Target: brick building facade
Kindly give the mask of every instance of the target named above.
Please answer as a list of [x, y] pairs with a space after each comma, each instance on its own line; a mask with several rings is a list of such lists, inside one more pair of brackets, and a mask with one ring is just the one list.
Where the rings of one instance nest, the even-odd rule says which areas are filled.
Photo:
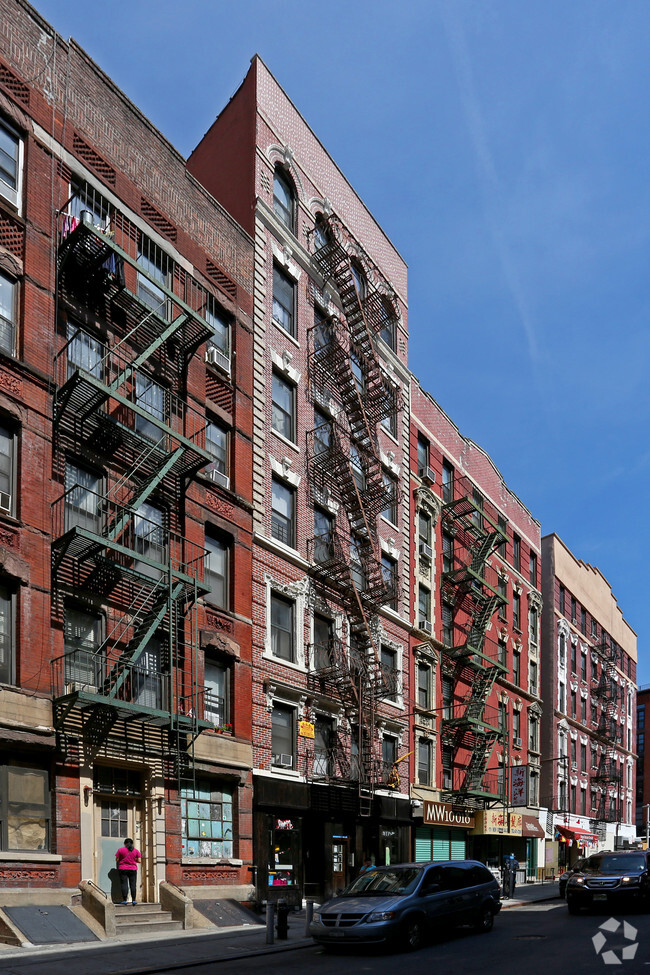
[[412, 559], [416, 631], [413, 648], [415, 698], [414, 759], [411, 794], [417, 803], [415, 845], [417, 858], [474, 856], [498, 867], [505, 852], [514, 852], [533, 878], [543, 863], [543, 831], [539, 822], [540, 730], [540, 524], [509, 488], [485, 451], [464, 436], [414, 377], [411, 389], [411, 434]]
[[[409, 762], [402, 759], [410, 752], [408, 416], [406, 269], [402, 259], [261, 60], [255, 57], [244, 82], [189, 159], [189, 167], [255, 238], [255, 356], [253, 705], [256, 858], [259, 898], [288, 897], [298, 902], [305, 892], [321, 895], [351, 880], [365, 855], [382, 862], [410, 857]], [[236, 167], [219, 164], [226, 157], [237, 158]]]
[[252, 852], [251, 627], [252, 240], [186, 170], [183, 159], [73, 41], [66, 44], [23, 0], [1, 0], [0, 37], [0, 435], [2, 442], [0, 520], [0, 607], [2, 638], [0, 886], [72, 888], [85, 878], [116, 894], [114, 854], [127, 834], [143, 851], [140, 898], [155, 901], [161, 880], [207, 890], [249, 891]]
[[550, 840], [549, 862], [562, 866], [597, 848], [616, 849], [635, 840], [635, 730], [637, 643], [634, 631], [625, 620], [609, 584], [598, 569], [576, 558], [556, 534], [542, 538], [542, 586], [544, 605], [542, 617], [543, 743], [545, 760], [542, 772], [542, 802], [553, 815], [554, 832]]

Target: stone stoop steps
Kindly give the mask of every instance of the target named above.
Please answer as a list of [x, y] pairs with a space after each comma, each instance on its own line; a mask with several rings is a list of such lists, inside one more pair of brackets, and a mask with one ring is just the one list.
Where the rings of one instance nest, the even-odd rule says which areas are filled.
[[172, 920], [171, 912], [163, 911], [160, 904], [146, 904], [126, 905], [115, 905], [116, 936], [124, 935], [141, 934], [154, 937], [159, 931], [167, 931], [182, 930], [182, 922], [178, 920]]

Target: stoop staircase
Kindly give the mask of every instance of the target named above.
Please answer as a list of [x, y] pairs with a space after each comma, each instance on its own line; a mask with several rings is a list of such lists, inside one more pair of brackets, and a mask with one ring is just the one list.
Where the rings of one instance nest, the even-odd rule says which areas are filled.
[[170, 911], [164, 911], [159, 903], [145, 903], [134, 905], [115, 905], [116, 936], [127, 935], [135, 935], [154, 936], [163, 931], [182, 930], [183, 925], [181, 920], [172, 920], [172, 915]]

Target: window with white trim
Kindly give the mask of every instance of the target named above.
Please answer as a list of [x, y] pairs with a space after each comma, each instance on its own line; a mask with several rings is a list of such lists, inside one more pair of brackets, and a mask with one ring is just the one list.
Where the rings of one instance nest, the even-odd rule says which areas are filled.
[[287, 769], [294, 769], [296, 765], [296, 708], [275, 702], [273, 706], [271, 726], [271, 765], [276, 768]]
[[15, 352], [17, 321], [17, 304], [18, 286], [16, 281], [0, 271], [0, 350], [12, 356]]
[[22, 176], [23, 162], [23, 141], [16, 130], [11, 127], [4, 120], [0, 118], [0, 195], [10, 202], [20, 213], [21, 209]]

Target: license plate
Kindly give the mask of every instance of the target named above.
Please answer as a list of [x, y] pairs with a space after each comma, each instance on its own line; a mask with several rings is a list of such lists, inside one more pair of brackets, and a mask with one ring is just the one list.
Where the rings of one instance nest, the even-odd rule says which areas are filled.
[[597, 893], [593, 895], [593, 900], [596, 901], [607, 901], [607, 894], [603, 893]]

